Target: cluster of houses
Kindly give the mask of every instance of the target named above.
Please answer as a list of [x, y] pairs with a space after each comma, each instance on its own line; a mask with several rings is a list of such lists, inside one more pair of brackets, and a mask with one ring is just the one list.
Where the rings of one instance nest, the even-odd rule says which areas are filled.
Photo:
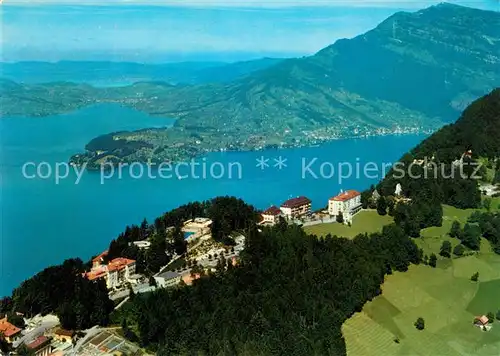
[[120, 257], [112, 260], [107, 263], [104, 263], [105, 258], [108, 254], [108, 251], [106, 250], [92, 260], [92, 267], [90, 271], [83, 273], [83, 277], [84, 277], [90, 280], [94, 280], [103, 279], [106, 283], [107, 288], [111, 290], [114, 289], [118, 289], [129, 283], [133, 284], [137, 284], [143, 280], [144, 276], [135, 273], [136, 271], [136, 261], [129, 259]]
[[[177, 286], [182, 283], [186, 285], [192, 285], [193, 281], [201, 278], [201, 274], [190, 270], [186, 270], [183, 272], [179, 272], [167, 270], [159, 273], [154, 276], [157, 286], [163, 288], [168, 288]], [[227, 263], [236, 266], [238, 263], [238, 259], [237, 255], [234, 255], [227, 259]], [[204, 266], [200, 264], [200, 268], [205, 271], [213, 272], [217, 269], [210, 265]], [[216, 264], [217, 258], [212, 261]]]
[[13, 343], [17, 338], [21, 336], [21, 329], [14, 325], [9, 322], [8, 323], [7, 317], [3, 317], [5, 318], [0, 319], [0, 333], [3, 337], [8, 343]]
[[35, 334], [31, 337], [23, 335], [23, 330], [9, 322], [5, 316], [4, 318], [0, 319], [0, 334], [7, 343], [14, 345], [14, 347], [18, 347], [23, 344], [25, 345], [26, 352], [34, 356], [60, 356], [71, 351], [76, 336], [76, 332], [58, 328], [52, 329], [49, 331], [44, 331], [40, 334]]
[[[262, 212], [262, 218], [261, 225], [273, 225], [277, 223], [281, 216], [287, 220], [303, 219], [312, 215], [311, 206], [312, 201], [308, 198], [304, 196], [300, 196], [288, 200], [281, 204], [279, 208], [274, 205]], [[341, 214], [343, 218], [344, 223], [349, 224], [352, 220], [353, 216], [359, 212], [362, 208], [360, 191], [352, 190], [345, 191], [342, 191], [336, 196], [329, 198], [327, 212], [330, 217], [335, 217]]]

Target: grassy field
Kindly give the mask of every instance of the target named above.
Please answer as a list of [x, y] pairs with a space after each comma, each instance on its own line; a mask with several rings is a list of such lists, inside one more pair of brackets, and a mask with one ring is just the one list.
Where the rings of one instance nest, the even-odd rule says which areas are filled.
[[387, 215], [385, 216], [381, 216], [375, 211], [362, 211], [353, 217], [352, 227], [346, 225], [337, 223], [328, 223], [305, 227], [303, 228], [307, 233], [319, 236], [325, 236], [328, 234], [335, 235], [343, 237], [352, 238], [361, 233], [370, 233], [378, 231], [381, 231], [383, 226], [393, 223], [393, 218]]
[[[487, 240], [482, 240], [480, 253], [471, 256], [449, 259], [439, 257], [437, 268], [433, 268], [423, 265], [411, 266], [408, 272], [403, 273], [397, 272], [386, 278], [381, 296], [366, 304], [361, 312], [357, 313], [342, 326], [349, 356], [428, 355], [451, 356], [479, 355], [484, 356], [500, 355], [500, 321], [493, 322], [491, 331], [485, 332], [472, 325], [474, 316], [500, 311], [500, 256], [493, 253]], [[454, 219], [464, 224], [473, 210], [461, 210], [444, 205], [443, 227], [431, 227], [422, 231], [422, 238], [414, 240], [427, 254], [438, 253], [443, 240], [450, 240], [454, 246], [459, 242], [447, 236]], [[414, 323], [419, 316], [425, 319], [425, 329], [421, 332], [414, 327]], [[469, 279], [475, 272], [479, 272], [479, 282], [473, 282]], [[498, 208], [497, 198], [491, 208]]]
[[[490, 331], [484, 332], [473, 325], [474, 316], [500, 310], [500, 270], [493, 268], [481, 255], [454, 259], [444, 268], [433, 268], [424, 265], [412, 266], [408, 272], [403, 273], [397, 272], [387, 278], [383, 286], [383, 294], [365, 305], [361, 313], [357, 313], [344, 324], [343, 329], [349, 355], [371, 355], [375, 356], [402, 355], [500, 355], [500, 321], [494, 322]], [[419, 332], [413, 325], [418, 316], [425, 319], [425, 329]], [[470, 275], [480, 270], [479, 282], [470, 282]], [[492, 260], [498, 267], [500, 256], [491, 256]], [[489, 274], [483, 271], [489, 268]]]

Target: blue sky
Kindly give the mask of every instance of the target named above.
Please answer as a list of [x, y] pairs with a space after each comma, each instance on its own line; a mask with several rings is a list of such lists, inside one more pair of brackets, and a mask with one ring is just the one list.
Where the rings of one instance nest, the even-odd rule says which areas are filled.
[[[369, 30], [396, 11], [403, 10], [413, 11], [435, 4], [439, 1], [385, 1], [365, 0], [361, 1], [283, 0], [244, 0], [222, 1], [205, 0], [163, 1], [105, 0], [96, 5], [91, 0], [87, 0], [83, 6], [76, 0], [4, 0], [4, 5], [0, 6], [2, 61], [36, 60], [102, 60], [156, 62], [191, 60], [219, 60], [232, 61], [267, 56], [297, 56], [311, 54], [341, 38], [349, 38]], [[500, 11], [498, 0], [479, 0], [475, 1], [453, 1], [468, 6]]]

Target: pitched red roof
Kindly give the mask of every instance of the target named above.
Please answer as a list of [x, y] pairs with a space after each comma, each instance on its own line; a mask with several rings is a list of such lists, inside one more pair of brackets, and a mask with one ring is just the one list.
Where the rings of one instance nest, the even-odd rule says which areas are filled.
[[360, 195], [361, 194], [357, 191], [353, 190], [348, 190], [332, 198], [330, 198], [330, 200], [343, 202], [354, 198]]
[[273, 205], [264, 211], [263, 212], [262, 214], [265, 215], [270, 215], [274, 216], [279, 215], [281, 214], [281, 210], [277, 207]]
[[29, 349], [36, 350], [47, 344], [50, 340], [49, 338], [43, 335], [40, 336], [30, 343], [26, 345]]
[[304, 196], [300, 196], [300, 197], [290, 199], [284, 202], [281, 206], [281, 207], [286, 208], [293, 208], [308, 204], [312, 203], [311, 202], [311, 200]]
[[54, 332], [55, 335], [68, 336], [73, 337], [75, 335], [75, 331], [71, 330], [68, 330], [60, 328]]
[[479, 321], [481, 324], [486, 325], [489, 323], [489, 320], [487, 316], [483, 315], [484, 316], [477, 316], [475, 319], [475, 321]]
[[100, 262], [102, 261], [104, 257], [108, 255], [108, 250], [106, 250], [100, 254], [94, 258], [93, 257], [92, 262]]
[[91, 271], [83, 273], [82, 276], [87, 279], [92, 281], [106, 276], [107, 272], [107, 270], [106, 266], [103, 266], [98, 269], [95, 269]]
[[11, 337], [17, 334], [22, 330], [19, 328], [7, 321], [6, 317], [2, 319], [0, 319], [0, 334], [2, 334], [6, 337]]
[[108, 263], [108, 271], [121, 270], [125, 268], [125, 267], [134, 263], [135, 263], [135, 261], [130, 259], [120, 257], [112, 260]]
[[135, 263], [137, 261], [121, 257], [120, 257], [112, 260], [106, 265], [102, 265], [97, 268], [95, 268], [88, 272], [82, 273], [83, 277], [89, 280], [94, 280], [105, 277], [109, 272], [119, 271], [130, 265]]

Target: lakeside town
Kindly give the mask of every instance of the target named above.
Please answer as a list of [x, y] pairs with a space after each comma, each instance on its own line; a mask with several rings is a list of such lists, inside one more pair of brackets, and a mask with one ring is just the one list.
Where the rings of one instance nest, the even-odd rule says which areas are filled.
[[[184, 222], [182, 229], [187, 245], [187, 251], [184, 255], [176, 256], [156, 274], [149, 278], [136, 272], [136, 261], [122, 256], [107, 260], [108, 250], [104, 251], [92, 259], [90, 269], [81, 276], [91, 281], [104, 280], [111, 300], [115, 303], [115, 311], [124, 305], [132, 295], [154, 291], [159, 288], [173, 288], [183, 286], [188, 286], [205, 274], [213, 273], [230, 265], [237, 266], [238, 258], [245, 245], [245, 235], [237, 233], [233, 237], [235, 246], [227, 246], [213, 239], [211, 233], [212, 220], [201, 216]], [[120, 326], [100, 327], [96, 325], [86, 330], [66, 330], [61, 327], [58, 317], [52, 314], [27, 318], [21, 312], [10, 315], [0, 316], [0, 333], [5, 341], [15, 350], [10, 355], [56, 356], [73, 355], [89, 356], [106, 355], [148, 355], [145, 351], [125, 338]], [[276, 225], [280, 220], [304, 226], [335, 222], [350, 225], [353, 218], [362, 208], [360, 191], [346, 190], [329, 199], [324, 209], [312, 212], [312, 200], [304, 196], [288, 199], [278, 207], [273, 205], [261, 212], [259, 227]], [[132, 242], [137, 248], [146, 250], [150, 248], [151, 242], [146, 240]], [[175, 229], [168, 226], [167, 231]]]

